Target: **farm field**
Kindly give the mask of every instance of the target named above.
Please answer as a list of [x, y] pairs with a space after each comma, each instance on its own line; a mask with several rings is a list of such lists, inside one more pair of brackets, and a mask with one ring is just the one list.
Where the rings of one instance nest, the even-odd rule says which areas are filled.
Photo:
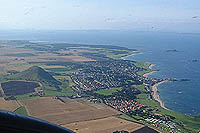
[[28, 115], [28, 114], [25, 107], [24, 106], [22, 106], [18, 108], [13, 112], [23, 115]]
[[15, 110], [21, 106], [19, 105], [18, 104], [16, 101], [13, 100], [7, 101], [3, 99], [5, 98], [0, 98], [0, 110], [14, 111]]
[[95, 120], [86, 121], [82, 122], [77, 122], [64, 125], [61, 125], [64, 127], [72, 130], [77, 132], [77, 133], [81, 132], [79, 133], [109, 133], [113, 132], [117, 130], [121, 131], [124, 130], [130, 132], [131, 132], [135, 131], [144, 127], [144, 125], [139, 124], [128, 121], [118, 118], [111, 116], [113, 117], [109, 117]]
[[89, 106], [87, 105], [74, 100], [68, 99], [64, 99], [65, 103], [59, 100], [52, 97], [44, 97], [40, 98], [34, 98], [20, 101], [30, 114], [30, 115], [40, 119], [44, 120], [60, 125], [69, 124], [69, 123], [85, 121], [98, 119], [112, 116], [121, 114], [119, 112], [114, 110], [109, 107], [103, 106], [105, 107], [99, 108], [97, 108], [93, 106]]

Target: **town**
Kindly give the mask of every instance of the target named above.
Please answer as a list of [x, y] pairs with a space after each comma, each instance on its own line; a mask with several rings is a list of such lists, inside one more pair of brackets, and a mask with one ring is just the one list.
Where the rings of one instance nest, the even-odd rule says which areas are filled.
[[[146, 90], [146, 94], [148, 95], [148, 99], [153, 100], [151, 87], [157, 83], [163, 81], [163, 79], [148, 78], [140, 75], [136, 72], [143, 71], [146, 69], [136, 66], [133, 61], [121, 60], [108, 60], [106, 61], [96, 61], [78, 64], [78, 71], [71, 73], [70, 76], [72, 80], [76, 85], [72, 87], [77, 93], [78, 95], [71, 98], [80, 98], [81, 96], [85, 97], [89, 97], [93, 96], [93, 98], [90, 98], [89, 102], [99, 103], [103, 102], [105, 104], [133, 118], [137, 120], [141, 120], [145, 123], [155, 127], [162, 127], [160, 128], [166, 127], [170, 129], [174, 129], [176, 127], [176, 123], [173, 122], [173, 117], [166, 115], [158, 114], [159, 110], [157, 109], [150, 108], [146, 105], [138, 103], [136, 100], [136, 96], [142, 92], [133, 86], [136, 85], [144, 85], [144, 89]], [[103, 95], [96, 93], [99, 90], [108, 90], [112, 88], [116, 88], [122, 87], [121, 91], [118, 91], [111, 95]]]
[[137, 72], [142, 71], [143, 71], [143, 68], [137, 67], [134, 64], [134, 62], [125, 60], [110, 60], [108, 61], [99, 61], [83, 63], [79, 66], [79, 71], [77, 72], [73, 72], [70, 76], [73, 81], [76, 85], [74, 88], [76, 90], [80, 93], [81, 90], [92, 90], [107, 89], [115, 87], [124, 87], [129, 85], [138, 84], [144, 84], [147, 86], [151, 86], [160, 81], [159, 79], [151, 79], [138, 75]]

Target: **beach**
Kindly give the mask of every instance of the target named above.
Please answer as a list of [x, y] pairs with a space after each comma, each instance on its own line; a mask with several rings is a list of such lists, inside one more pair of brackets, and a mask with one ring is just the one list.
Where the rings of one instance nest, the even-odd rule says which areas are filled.
[[168, 80], [164, 80], [164, 81], [158, 83], [152, 86], [153, 95], [152, 95], [155, 100], [159, 102], [161, 107], [165, 109], [169, 110], [169, 109], [165, 107], [163, 102], [161, 100], [158, 93], [158, 88], [157, 87], [161, 84], [168, 82]]
[[147, 73], [146, 73], [142, 76], [147, 77], [151, 74], [155, 72], [158, 72], [158, 70], [152, 70], [151, 72]]
[[136, 52], [122, 57], [121, 58], [121, 59], [126, 60], [125, 58], [139, 54], [144, 54], [140, 52]]
[[[158, 83], [152, 86], [153, 95], [152, 95], [155, 100], [160, 103], [160, 106], [165, 109], [170, 110], [168, 109], [164, 106], [164, 104], [161, 100], [158, 93], [158, 88], [157, 87], [161, 84], [168, 82], [168, 80], [164, 80], [164, 81]], [[151, 72], [147, 73], [146, 73], [142, 76], [146, 77], [155, 72], [158, 72], [158, 70], [152, 70]], [[152, 64], [148, 67], [151, 69], [156, 65], [154, 64]]]
[[151, 64], [149, 67], [152, 71], [148, 73], [146, 73], [142, 76], [146, 77], [155, 72], [158, 72], [158, 70], [152, 70], [152, 69], [155, 65], [156, 64]]

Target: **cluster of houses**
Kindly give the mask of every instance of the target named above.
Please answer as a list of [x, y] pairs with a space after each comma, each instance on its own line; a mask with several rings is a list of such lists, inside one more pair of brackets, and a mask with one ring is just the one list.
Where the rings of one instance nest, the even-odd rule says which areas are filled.
[[111, 107], [124, 113], [132, 113], [134, 111], [141, 110], [146, 107], [145, 105], [141, 104], [140, 104], [137, 102], [133, 100], [118, 99], [114, 96], [115, 97], [111, 97], [104, 100], [104, 103], [109, 106], [111, 106]]
[[159, 127], [161, 125], [167, 127], [171, 129], [173, 129], [177, 126], [176, 125], [175, 123], [171, 121], [167, 121], [161, 120], [159, 119], [152, 118], [148, 119], [145, 119], [146, 121], [154, 126]]
[[126, 81], [130, 80], [135, 81], [135, 84], [145, 84], [150, 86], [151, 85], [156, 84], [154, 83], [158, 81], [155, 79], [151, 79], [138, 75], [137, 72], [143, 70], [143, 68], [136, 67], [133, 62], [125, 60], [111, 60], [107, 61], [100, 61], [88, 62], [84, 64], [82, 64], [78, 72], [73, 72], [70, 76], [73, 81], [76, 85], [77, 87], [74, 88], [81, 88], [85, 90], [92, 90], [107, 89], [115, 87], [122, 87], [128, 84]]
[[129, 99], [130, 100], [120, 97], [120, 98], [116, 96], [110, 96], [112, 97], [105, 98], [104, 101], [105, 104], [121, 112], [133, 116], [131, 115], [138, 115], [144, 119], [147, 122], [157, 127], [162, 126], [169, 127], [167, 128], [173, 129], [177, 126], [176, 125], [173, 121], [173, 118], [171, 116], [163, 115], [156, 112], [160, 112], [161, 111], [157, 109], [153, 109], [149, 108], [146, 106], [137, 102], [137, 101]]
[[91, 102], [99, 104], [101, 103], [101, 99], [99, 98], [92, 98], [87, 100], [90, 102]]
[[45, 96], [45, 94], [43, 90], [38, 90], [34, 92], [29, 95], [30, 97], [35, 96], [40, 96], [41, 97]]
[[[77, 95], [83, 96], [84, 92], [87, 90], [94, 90], [107, 89], [115, 87], [120, 87], [124, 88], [122, 91], [114, 95], [101, 97], [96, 95], [93, 99], [89, 99], [90, 102], [101, 103], [101, 98], [105, 104], [119, 111], [128, 115], [133, 116], [137, 115], [138, 116], [147, 122], [154, 124], [155, 126], [164, 125], [170, 128], [175, 128], [176, 124], [172, 122], [173, 119], [169, 116], [158, 114], [159, 110], [154, 110], [149, 108], [145, 105], [141, 104], [134, 100], [135, 95], [139, 93], [137, 89], [136, 89], [131, 85], [143, 84], [147, 93], [149, 99], [152, 100], [153, 98], [151, 94], [151, 86], [158, 82], [162, 81], [164, 79], [159, 79], [149, 78], [142, 76], [138, 75], [137, 72], [145, 70], [143, 68], [139, 68], [135, 66], [133, 62], [124, 60], [110, 60], [106, 61], [98, 61], [83, 63], [80, 68], [78, 72], [74, 72], [69, 75], [74, 83], [77, 84], [72, 88], [79, 94]], [[92, 91], [86, 91], [91, 93], [93, 95]], [[128, 82], [126, 81], [135, 81], [133, 82]]]

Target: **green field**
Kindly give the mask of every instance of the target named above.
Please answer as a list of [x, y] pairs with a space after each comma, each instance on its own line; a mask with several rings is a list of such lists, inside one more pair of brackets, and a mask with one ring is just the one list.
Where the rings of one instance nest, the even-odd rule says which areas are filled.
[[[108, 57], [112, 58], [113, 59], [123, 59], [121, 58], [129, 55], [137, 53], [135, 52], [137, 51], [127, 50], [122, 50], [114, 49], [110, 52], [105, 51], [105, 55]], [[113, 54], [112, 51], [116, 51], [117, 52], [118, 51], [119, 53], [122, 52], [126, 52], [122, 54], [119, 54]]]
[[60, 86], [61, 90], [62, 89], [61, 91], [57, 91], [54, 87], [45, 86], [44, 89], [45, 87], [44, 91], [47, 97], [48, 96], [69, 96], [76, 95], [76, 94], [72, 88], [72, 86], [73, 86], [75, 85], [69, 76], [54, 76], [54, 78], [62, 83]]
[[103, 95], [108, 96], [113, 94], [114, 93], [118, 91], [121, 91], [123, 89], [121, 87], [117, 88], [105, 89], [102, 89], [94, 92], [101, 95]]
[[148, 73], [152, 71], [153, 70], [148, 67], [152, 64], [150, 64], [146, 62], [136, 62], [133, 64], [137, 67], [143, 68], [147, 70], [137, 72], [138, 75], [142, 76], [146, 73]]
[[28, 115], [28, 114], [25, 107], [23, 106], [20, 107], [14, 111], [16, 113], [22, 115]]
[[116, 117], [126, 120], [134, 122], [141, 124], [140, 122], [139, 122], [135, 119], [125, 114], [120, 115], [116, 116]]
[[69, 68], [47, 68], [46, 70], [54, 72], [60, 72], [69, 71]]
[[16, 100], [22, 100], [36, 97], [38, 96], [31, 96], [33, 97], [28, 96], [32, 93], [28, 93], [28, 94], [19, 95], [15, 96]]

